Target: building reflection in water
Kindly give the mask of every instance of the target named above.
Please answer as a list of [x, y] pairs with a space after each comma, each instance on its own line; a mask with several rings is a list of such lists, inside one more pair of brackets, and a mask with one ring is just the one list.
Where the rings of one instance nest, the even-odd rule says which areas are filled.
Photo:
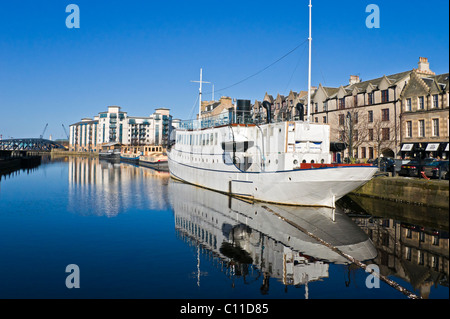
[[[417, 294], [426, 299], [430, 296], [431, 288], [439, 286], [448, 287], [449, 267], [449, 244], [448, 221], [448, 211], [436, 209], [428, 207], [411, 205], [393, 202], [388, 202], [371, 198], [352, 196], [348, 196], [343, 203], [349, 214], [360, 213], [351, 217], [357, 225], [371, 238], [377, 249], [378, 255], [374, 261], [380, 268], [381, 275], [390, 277], [394, 276], [410, 283]], [[419, 226], [415, 223], [419, 223], [425, 226]], [[400, 221], [399, 215], [403, 216]]]
[[[168, 185], [170, 199], [174, 210], [176, 231], [180, 239], [197, 248], [197, 252], [204, 255], [230, 278], [233, 286], [235, 280], [241, 279], [245, 282], [256, 281], [261, 283], [261, 293], [266, 294], [269, 289], [269, 278], [276, 278], [287, 287], [305, 285], [305, 297], [308, 298], [308, 283], [329, 277], [329, 263], [348, 264], [348, 260], [298, 229], [295, 224], [321, 238], [341, 251], [361, 261], [373, 259], [377, 256], [376, 250], [368, 236], [349, 218], [339, 209], [335, 211], [335, 221], [332, 220], [332, 210], [327, 208], [299, 207], [281, 206], [257, 203], [250, 203], [218, 193], [171, 180]], [[198, 263], [197, 281], [200, 286], [201, 267]], [[288, 223], [264, 207], [268, 207], [274, 212], [293, 223]]]
[[[422, 298], [427, 299], [433, 286], [441, 286], [448, 287], [449, 269], [449, 244], [448, 221], [448, 211], [442, 211], [428, 207], [424, 207], [384, 201], [368, 198], [352, 196], [346, 199], [345, 207], [350, 201], [353, 207], [347, 211], [351, 214], [358, 211], [361, 215], [352, 217], [354, 221], [372, 240], [378, 251], [378, 256], [374, 261], [380, 268], [380, 272], [385, 276], [394, 276], [410, 283], [413, 288]], [[436, 216], [444, 215], [433, 223], [428, 217], [426, 221], [421, 222], [422, 226], [414, 225], [411, 221], [419, 222], [426, 214]], [[398, 221], [398, 212], [402, 212], [403, 221]], [[447, 224], [443, 223], [447, 218]]]
[[94, 157], [70, 157], [68, 177], [69, 185], [69, 209], [79, 214], [91, 215], [89, 214], [112, 217], [132, 207], [139, 209], [162, 210], [167, 209], [167, 184], [169, 177], [168, 172], [161, 172], [150, 169], [123, 163], [115, 163], [98, 159]]

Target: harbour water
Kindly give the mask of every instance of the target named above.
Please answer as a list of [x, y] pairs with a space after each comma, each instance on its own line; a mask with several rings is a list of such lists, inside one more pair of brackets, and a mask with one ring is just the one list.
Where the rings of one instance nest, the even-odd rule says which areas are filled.
[[[411, 206], [357, 197], [347, 197], [340, 201], [336, 209], [303, 208], [250, 203], [172, 180], [168, 173], [124, 163], [112, 163], [93, 157], [62, 157], [48, 159], [31, 171], [17, 172], [0, 180], [0, 298], [137, 298], [162, 299], [407, 299], [406, 295], [391, 285], [390, 280], [420, 297], [430, 299], [448, 299], [449, 253], [448, 212], [436, 211], [429, 215], [445, 217], [421, 220], [423, 207]], [[345, 257], [345, 253], [377, 270], [387, 280], [379, 280]], [[69, 265], [77, 265], [79, 288], [67, 288], [67, 278], [73, 274], [65, 269]]]

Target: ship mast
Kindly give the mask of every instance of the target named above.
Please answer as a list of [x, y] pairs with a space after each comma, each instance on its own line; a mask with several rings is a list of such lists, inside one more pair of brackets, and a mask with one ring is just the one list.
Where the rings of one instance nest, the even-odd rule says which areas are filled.
[[311, 121], [310, 120], [311, 98], [311, 44], [312, 40], [311, 33], [311, 15], [312, 7], [311, 0], [309, 2], [309, 35], [308, 39], [309, 43], [309, 53], [308, 72], [308, 96], [307, 115], [307, 122]]
[[[201, 110], [202, 98], [202, 84], [205, 83], [211, 83], [209, 82], [202, 81], [202, 68], [200, 68], [200, 81], [190, 81], [193, 82], [200, 83], [199, 92], [199, 111], [198, 115], [199, 125], [200, 123], [201, 124]], [[201, 129], [201, 125], [200, 127]]]

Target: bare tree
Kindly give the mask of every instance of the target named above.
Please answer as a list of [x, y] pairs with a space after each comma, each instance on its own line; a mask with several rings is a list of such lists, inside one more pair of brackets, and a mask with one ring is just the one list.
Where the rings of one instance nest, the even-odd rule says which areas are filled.
[[359, 148], [362, 144], [366, 142], [368, 137], [368, 121], [367, 117], [366, 112], [361, 112], [359, 108], [354, 107], [352, 101], [348, 101], [350, 102], [347, 108], [338, 113], [337, 122], [338, 126], [335, 126], [339, 137], [339, 141], [345, 143], [348, 149], [348, 156], [351, 162], [355, 162], [354, 154], [354, 150]]

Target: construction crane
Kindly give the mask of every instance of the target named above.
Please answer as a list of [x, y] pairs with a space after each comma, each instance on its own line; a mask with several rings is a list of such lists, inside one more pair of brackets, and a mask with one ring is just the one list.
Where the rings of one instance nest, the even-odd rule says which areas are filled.
[[47, 123], [41, 135], [40, 134], [40, 139], [42, 139], [48, 126], [48, 123]]
[[70, 139], [69, 136], [69, 134], [68, 134], [66, 129], [63, 123], [62, 126], [66, 135], [68, 140]]

